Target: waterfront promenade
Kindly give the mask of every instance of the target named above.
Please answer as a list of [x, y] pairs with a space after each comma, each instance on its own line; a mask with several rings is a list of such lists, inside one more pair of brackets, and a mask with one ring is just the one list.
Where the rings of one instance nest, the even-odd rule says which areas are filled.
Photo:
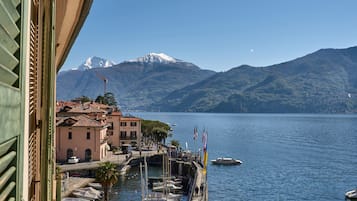
[[68, 164], [58, 165], [58, 168], [59, 166], [61, 172], [64, 172], [76, 170], [85, 170], [98, 168], [101, 163], [109, 161], [115, 164], [120, 165], [124, 165], [130, 162], [131, 160], [146, 156], [146, 157], [150, 157], [155, 155], [164, 153], [164, 151], [157, 152], [159, 151], [155, 150], [152, 150], [154, 151], [142, 151], [140, 156], [140, 151], [134, 151], [133, 150], [131, 154], [111, 154], [105, 159], [101, 161], [83, 162], [78, 163], [74, 164]]
[[[104, 160], [100, 161], [86, 162], [74, 164], [70, 164], [58, 165], [59, 168], [62, 173], [70, 171], [79, 170], [83, 170], [94, 169], [99, 167], [101, 163], [108, 161], [118, 165], [118, 166], [122, 166], [127, 164], [132, 160], [137, 159], [141, 157], [150, 157], [156, 155], [165, 153], [165, 151], [159, 151], [156, 150], [152, 151], [143, 151], [142, 150], [141, 155], [139, 151], [134, 151], [130, 154], [112, 154], [107, 158]], [[66, 197], [71, 195], [72, 191], [79, 188], [84, 187], [88, 184], [88, 183], [96, 181], [95, 180], [94, 178], [72, 177], [67, 177], [69, 178], [64, 179], [62, 183], [62, 190], [61, 197]]]

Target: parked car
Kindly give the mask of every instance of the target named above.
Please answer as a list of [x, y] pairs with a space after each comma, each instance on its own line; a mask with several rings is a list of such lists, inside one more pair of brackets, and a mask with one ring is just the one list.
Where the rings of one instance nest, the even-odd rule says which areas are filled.
[[67, 162], [71, 164], [73, 164], [78, 163], [80, 159], [78, 157], [74, 156], [71, 157], [67, 159], [69, 160]]

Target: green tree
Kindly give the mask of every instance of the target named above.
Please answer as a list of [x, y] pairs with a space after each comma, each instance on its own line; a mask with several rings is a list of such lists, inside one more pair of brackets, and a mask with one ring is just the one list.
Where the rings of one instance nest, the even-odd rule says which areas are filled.
[[105, 163], [101, 163], [99, 168], [97, 169], [96, 174], [96, 179], [102, 184], [104, 192], [104, 201], [108, 201], [109, 199], [109, 192], [114, 184], [118, 182], [118, 179], [119, 173], [117, 169], [117, 165], [114, 164], [110, 162], [103, 162]]
[[165, 142], [166, 139], [169, 135], [170, 137], [169, 129], [170, 131], [170, 127], [168, 124], [158, 121], [146, 120], [142, 120], [141, 124], [141, 128], [144, 138], [145, 138], [154, 142], [155, 143]]
[[179, 148], [180, 146], [180, 144], [178, 140], [171, 140], [171, 145], [176, 146], [174, 147]]
[[95, 102], [108, 105], [111, 106], [117, 106], [117, 102], [113, 93], [109, 92], [108, 92], [104, 94], [104, 96], [99, 95], [95, 100]]
[[83, 103], [88, 102], [92, 101], [91, 100], [89, 97], [85, 96], [80, 96], [82, 97], [78, 97], [71, 100], [73, 101], [77, 101], [75, 102], [79, 101]]
[[109, 106], [117, 106], [117, 102], [113, 93], [109, 92], [108, 92], [104, 94], [104, 98]]

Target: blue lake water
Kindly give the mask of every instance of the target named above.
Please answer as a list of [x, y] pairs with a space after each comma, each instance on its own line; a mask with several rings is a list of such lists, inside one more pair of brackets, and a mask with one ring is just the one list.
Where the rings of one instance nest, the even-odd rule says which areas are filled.
[[[201, 136], [203, 128], [208, 131], [208, 155], [210, 160], [223, 156], [233, 157], [243, 161], [242, 166], [216, 166], [209, 164], [208, 169], [209, 200], [217, 201], [224, 200], [240, 200], [244, 201], [267, 200], [281, 201], [288, 200], [309, 200], [313, 201], [320, 200], [329, 201], [344, 200], [344, 192], [357, 187], [357, 115], [321, 115], [299, 114], [224, 114], [202, 113], [132, 113], [144, 119], [158, 120], [169, 123], [175, 123], [172, 139], [178, 139], [184, 148], [187, 140], [190, 150], [197, 150], [202, 147]], [[140, 200], [140, 190], [139, 177], [131, 181], [122, 181], [117, 185], [118, 191], [112, 200]], [[198, 127], [200, 134], [196, 143], [193, 139], [193, 127]]]

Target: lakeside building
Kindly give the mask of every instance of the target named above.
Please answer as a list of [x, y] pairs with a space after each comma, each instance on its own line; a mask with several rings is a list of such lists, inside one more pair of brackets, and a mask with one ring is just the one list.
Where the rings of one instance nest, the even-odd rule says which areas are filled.
[[133, 116], [121, 116], [120, 119], [120, 141], [120, 146], [129, 144], [133, 146], [140, 147], [141, 145], [142, 134], [141, 131], [141, 119]]
[[2, 200], [12, 200], [35, 201], [43, 200], [47, 201], [56, 200], [56, 188], [55, 143], [55, 123], [56, 75], [63, 64], [90, 10], [92, 0], [73, 0], [67, 1], [57, 0], [0, 0], [0, 7], [0, 128], [2, 132], [0, 136], [0, 175], [1, 179], [0, 194]]
[[80, 161], [99, 161], [107, 157], [107, 153], [109, 149], [107, 142], [107, 125], [104, 121], [100, 120], [95, 120], [86, 115], [77, 115], [79, 116], [63, 117], [57, 117], [56, 136], [56, 157], [57, 161], [62, 162], [66, 162], [69, 157], [76, 156], [80, 158]]
[[[142, 133], [141, 132], [141, 119], [133, 116], [123, 116], [120, 110], [116, 107], [106, 105], [93, 102], [80, 103], [59, 101], [57, 104], [57, 116], [58, 122], [65, 117], [72, 117], [74, 118], [81, 115], [84, 115], [93, 120], [99, 121], [104, 124], [106, 124], [107, 141], [108, 145], [112, 148], [120, 148], [123, 146], [127, 147], [129, 145], [134, 146], [141, 146]], [[61, 152], [61, 159], [57, 161], [65, 161], [64, 155], [67, 149], [71, 149], [73, 150], [78, 149], [74, 143], [64, 149], [63, 143], [67, 143], [67, 141], [59, 141], [57, 145], [57, 152]], [[68, 131], [63, 129], [57, 129], [57, 138], [66, 139], [62, 136], [66, 136]], [[85, 132], [81, 130], [72, 130], [72, 134], [76, 135], [83, 132]], [[58, 128], [62, 125], [58, 123]], [[81, 153], [84, 153], [82, 148]]]

